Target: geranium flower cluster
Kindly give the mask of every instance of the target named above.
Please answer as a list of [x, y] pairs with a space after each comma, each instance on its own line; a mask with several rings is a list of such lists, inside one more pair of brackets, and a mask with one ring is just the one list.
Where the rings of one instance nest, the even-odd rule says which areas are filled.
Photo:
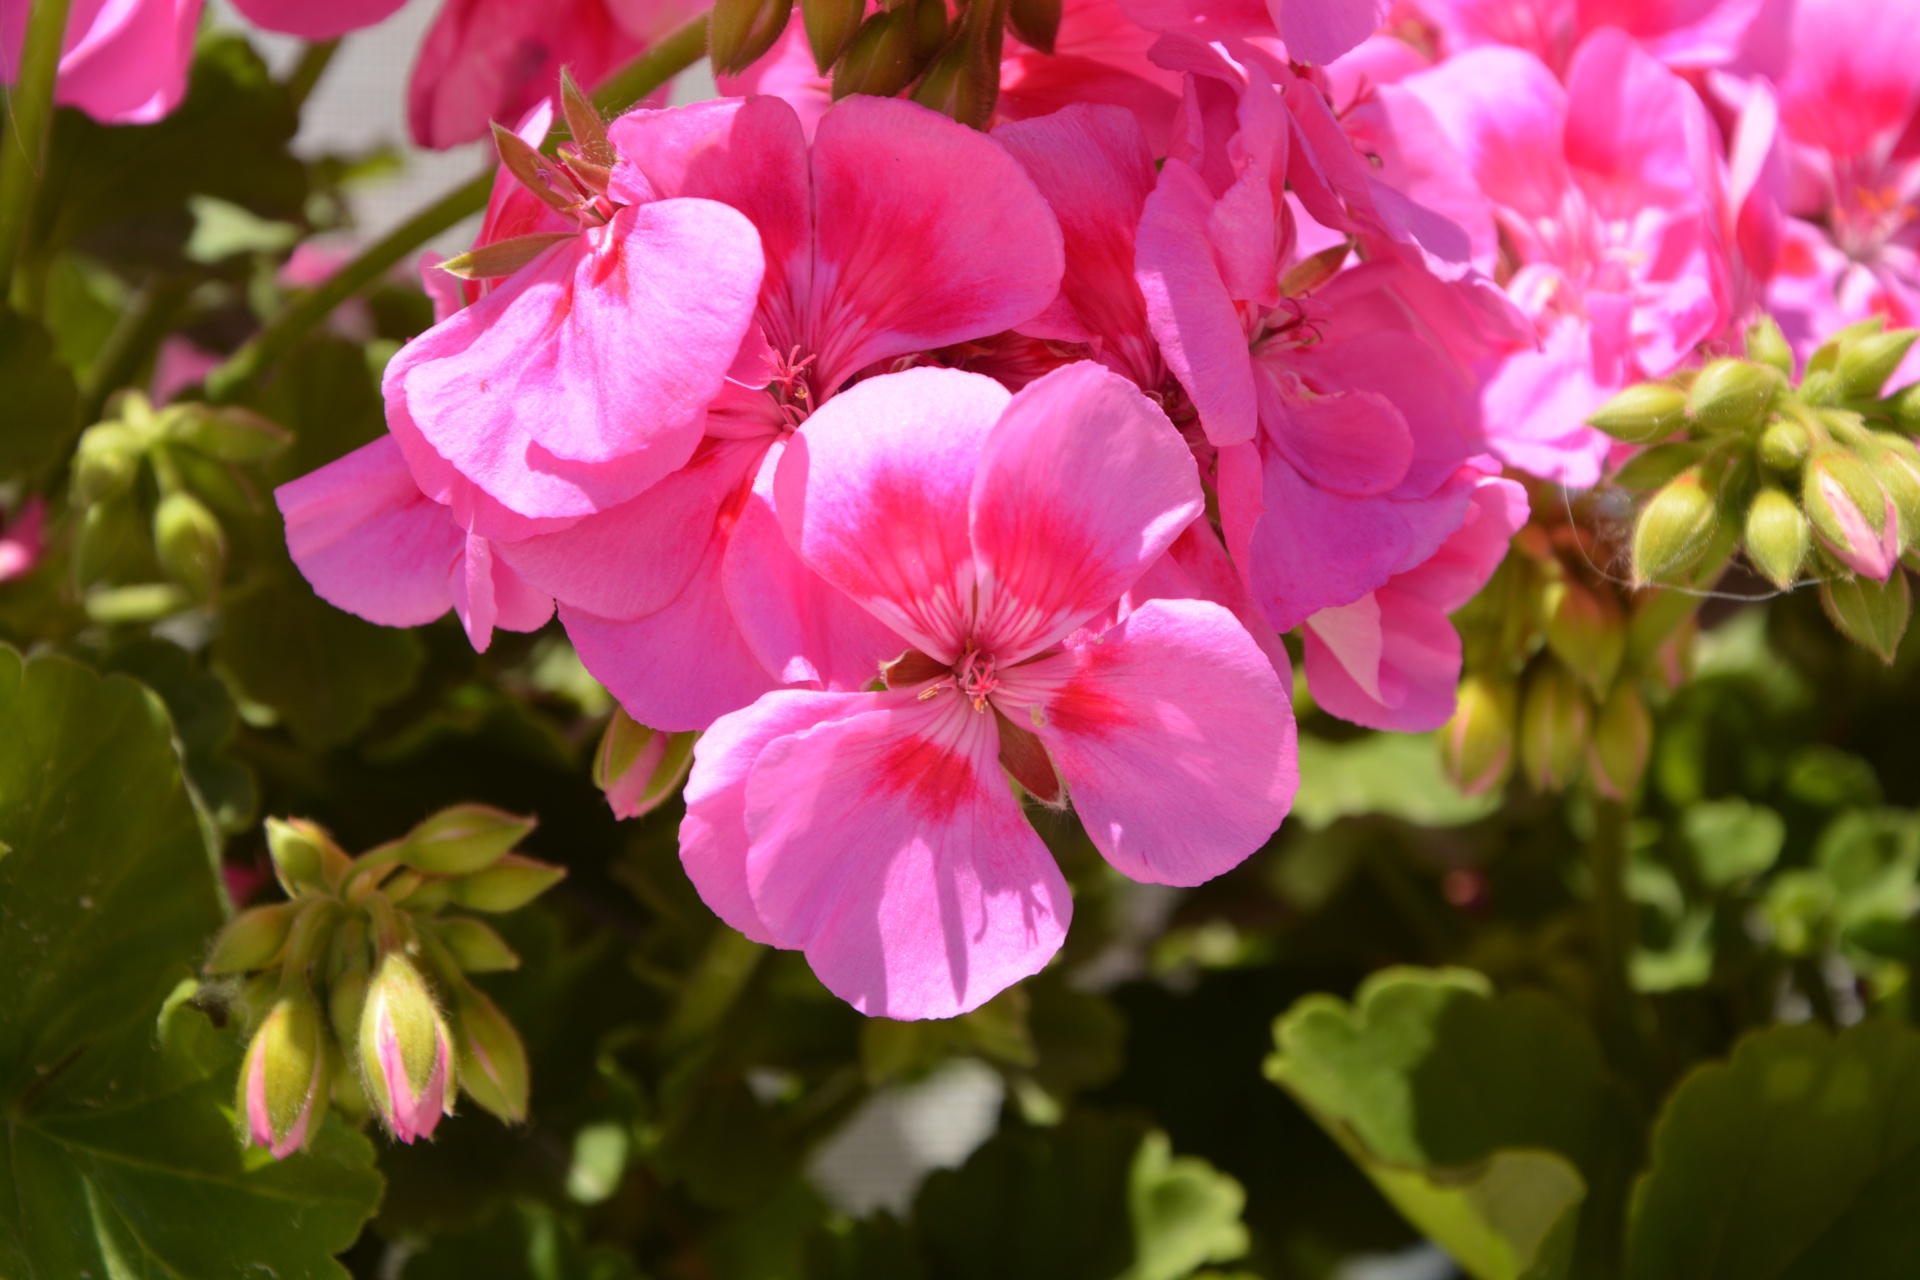
[[[1058, 5], [882, 5], [729, 0], [712, 24], [726, 98], [601, 120], [560, 64], [590, 84], [686, 15], [659, 0], [449, 0], [415, 70], [414, 132], [436, 146], [494, 131], [503, 164], [474, 250], [425, 270], [439, 320], [386, 367], [387, 437], [279, 490], [291, 554], [323, 598], [375, 622], [408, 627], [455, 611], [475, 647], [558, 620], [629, 718], [602, 771], [636, 761], [624, 812], [650, 808], [680, 774], [666, 735], [701, 733], [687, 785], [682, 859], [708, 904], [748, 937], [804, 951], [826, 985], [867, 1013], [906, 1018], [960, 1014], [1048, 962], [1069, 924], [1071, 896], [1021, 806], [1071, 806], [1105, 858], [1136, 880], [1189, 886], [1233, 868], [1278, 828], [1296, 787], [1289, 632], [1321, 709], [1379, 730], [1430, 731], [1453, 715], [1462, 648], [1449, 616], [1485, 584], [1529, 513], [1519, 476], [1590, 486], [1630, 450], [1586, 422], [1621, 390], [1740, 355], [1755, 317], [1776, 310], [1789, 366], [1837, 327], [1875, 313], [1912, 320], [1916, 24], [1843, 0], [1595, 0], [1066, 0]], [[104, 119], [149, 119], [176, 100], [192, 0], [75, 7], [59, 93]], [[380, 18], [392, 1], [243, 0], [255, 21], [319, 38]], [[0, 51], [16, 59], [24, 4], [0, 0]]]

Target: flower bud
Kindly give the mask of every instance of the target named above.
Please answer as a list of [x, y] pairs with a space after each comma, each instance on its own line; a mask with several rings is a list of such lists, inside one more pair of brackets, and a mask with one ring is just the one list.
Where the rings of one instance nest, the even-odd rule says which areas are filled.
[[451, 900], [454, 904], [482, 912], [501, 913], [516, 910], [559, 882], [566, 874], [565, 869], [516, 855], [507, 855], [488, 868], [453, 880]]
[[603, 790], [617, 818], [638, 818], [658, 807], [674, 792], [689, 770], [697, 734], [660, 732], [635, 721], [623, 710], [616, 708], [595, 755], [592, 780]]
[[1548, 611], [1545, 631], [1547, 646], [1566, 667], [1597, 693], [1611, 685], [1624, 657], [1626, 641], [1625, 619], [1613, 594], [1593, 591], [1579, 582], [1559, 582], [1548, 587]]
[[1589, 741], [1592, 713], [1588, 698], [1576, 680], [1558, 664], [1549, 662], [1537, 669], [1528, 681], [1520, 716], [1519, 744], [1522, 766], [1536, 790], [1550, 792], [1562, 791], [1572, 780], [1585, 753]]
[[1515, 695], [1512, 685], [1479, 676], [1468, 676], [1459, 687], [1454, 715], [1440, 732], [1440, 754], [1443, 767], [1456, 788], [1466, 795], [1478, 795], [1493, 789], [1504, 780], [1510, 768], [1514, 736]]
[[1877, 397], [1888, 379], [1904, 359], [1920, 332], [1912, 329], [1899, 329], [1859, 336], [1842, 344], [1834, 367], [1835, 391], [1840, 398], [1847, 400]]
[[1749, 560], [1777, 587], [1785, 591], [1796, 580], [1811, 546], [1812, 528], [1797, 503], [1779, 486], [1768, 484], [1763, 486], [1749, 507], [1744, 524], [1744, 546]]
[[1885, 583], [1859, 578], [1826, 580], [1820, 584], [1820, 599], [1835, 629], [1891, 666], [1907, 626], [1911, 607], [1910, 593], [1905, 574], [1896, 570]]
[[1809, 374], [1817, 373], [1830, 374], [1836, 369], [1842, 349], [1859, 338], [1880, 334], [1885, 328], [1884, 315], [1875, 314], [1837, 330], [1818, 346], [1809, 358], [1806, 366]]
[[1643, 443], [1661, 438], [1684, 428], [1686, 424], [1687, 394], [1676, 387], [1663, 383], [1642, 383], [1623, 389], [1587, 418], [1588, 424], [1614, 438], [1630, 443]]
[[302, 987], [276, 1001], [250, 1041], [241, 1069], [238, 1109], [245, 1118], [249, 1140], [280, 1160], [304, 1146], [325, 1115], [329, 1090], [326, 1049], [320, 1013], [311, 995]]
[[1008, 11], [1008, 21], [1021, 41], [1045, 54], [1052, 55], [1063, 14], [1063, 0], [1011, 0]]
[[1762, 315], [1748, 330], [1746, 336], [1746, 358], [1779, 370], [1786, 377], [1791, 378], [1795, 371], [1795, 361], [1791, 348], [1772, 316]]
[[509, 1020], [485, 995], [465, 985], [456, 992], [452, 1024], [459, 1053], [459, 1087], [480, 1106], [506, 1123], [518, 1123], [526, 1118], [529, 1090], [529, 1066], [522, 1040]]
[[912, 99], [969, 126], [984, 130], [991, 121], [997, 100], [1004, 25], [999, 16], [1004, 10], [994, 5], [973, 5], [963, 8], [959, 16], [960, 30], [940, 51], [912, 91]]
[[496, 932], [481, 921], [465, 917], [451, 916], [421, 924], [431, 928], [459, 968], [467, 972], [509, 971], [519, 967], [520, 959]]
[[470, 803], [451, 806], [432, 815], [413, 828], [401, 841], [399, 860], [420, 871], [440, 875], [465, 875], [491, 866], [529, 834], [537, 824], [535, 819], [516, 816], [484, 805]]
[[738, 74], [767, 52], [783, 33], [791, 14], [792, 0], [716, 0], [709, 19], [709, 51], [714, 71], [723, 74]]
[[265, 823], [266, 836], [276, 876], [285, 892], [291, 897], [306, 889], [323, 890], [337, 885], [353, 862], [318, 825], [303, 819], [279, 819], [269, 817]]
[[386, 953], [368, 991], [362, 1011], [357, 1040], [360, 1063], [370, 1098], [393, 1137], [407, 1144], [432, 1133], [441, 1115], [451, 1113], [457, 1083], [450, 1032], [421, 974], [400, 951]]
[[1742, 431], [1757, 427], [1763, 419], [1782, 380], [1778, 372], [1768, 367], [1730, 358], [1711, 361], [1695, 378], [1688, 397], [1687, 413], [1696, 424], [1710, 430]]
[[1718, 516], [1715, 501], [1698, 466], [1681, 473], [1656, 493], [1641, 512], [1635, 526], [1632, 552], [1635, 586], [1652, 581], [1672, 580], [1696, 563], [1711, 546]]
[[297, 903], [283, 902], [248, 909], [235, 915], [220, 932], [203, 967], [208, 974], [237, 974], [270, 968], [279, 961], [293, 924]]
[[1883, 407], [1898, 429], [1909, 434], [1920, 433], [1920, 382], [1915, 382], [1896, 392], [1884, 402]]
[[1652, 719], [1640, 694], [1631, 680], [1623, 680], [1612, 692], [1596, 717], [1588, 763], [1596, 790], [1609, 799], [1624, 800], [1631, 796], [1643, 776], [1651, 750], [1653, 731]]
[[232, 463], [252, 463], [266, 460], [280, 453], [291, 443], [292, 437], [287, 430], [256, 413], [239, 407], [191, 403], [171, 406], [161, 412], [160, 425], [167, 439], [181, 443], [221, 461]]
[[853, 93], [893, 97], [911, 82], [919, 66], [914, 5], [906, 5], [897, 9], [875, 12], [860, 25], [833, 74], [831, 91], [834, 101]]
[[80, 437], [73, 459], [71, 494], [76, 505], [87, 506], [102, 502], [126, 492], [136, 478], [146, 445], [139, 433], [120, 423], [104, 423], [89, 428]]
[[1904, 437], [1884, 432], [1875, 432], [1867, 436], [1862, 456], [1885, 492], [1892, 501], [1899, 520], [1899, 540], [1902, 548], [1913, 545], [1920, 532], [1920, 451]]
[[1854, 572], [1881, 581], [1886, 580], [1897, 562], [1900, 544], [1899, 517], [1892, 501], [1864, 462], [1846, 449], [1828, 447], [1816, 451], [1808, 460], [1802, 485], [1802, 507], [1828, 550]]
[[1796, 475], [1812, 444], [1805, 425], [1784, 419], [1769, 424], [1760, 437], [1757, 450], [1760, 461], [1768, 468], [1784, 475]]
[[851, 42], [865, 13], [865, 0], [800, 0], [801, 14], [807, 38], [819, 73], [825, 76]]
[[224, 569], [227, 543], [217, 518], [201, 501], [185, 491], [174, 491], [161, 498], [152, 521], [155, 547], [163, 571], [198, 603], [210, 602], [219, 588]]

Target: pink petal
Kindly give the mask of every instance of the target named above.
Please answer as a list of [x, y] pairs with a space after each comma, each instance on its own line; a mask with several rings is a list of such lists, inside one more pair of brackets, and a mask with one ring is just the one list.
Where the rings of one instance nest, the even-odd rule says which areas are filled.
[[1781, 116], [1792, 139], [1843, 160], [1869, 156], [1899, 135], [1920, 103], [1920, 80], [1913, 72], [1920, 63], [1920, 9], [1910, 0], [1889, 0], [1863, 5], [1851, 0], [1799, 0], [1793, 9], [1789, 45], [1792, 52], [1786, 76], [1779, 84]]
[[997, 763], [998, 737], [993, 720], [956, 695], [920, 702], [904, 690], [887, 696], [882, 708], [775, 740], [760, 754], [747, 787], [748, 883], [758, 913], [781, 944], [801, 947], [823, 984], [865, 1014], [900, 1019], [956, 1016], [1044, 967], [1062, 943], [1072, 911], [1071, 895], [1050, 853], [1026, 822]]
[[[156, 122], [176, 108], [185, 94], [195, 35], [201, 13], [201, 0], [77, 0], [71, 5], [55, 89], [55, 102], [76, 107], [103, 124], [138, 124]], [[10, 85], [15, 78], [30, 7], [24, 0], [0, 2], [0, 81]]]
[[1567, 95], [1550, 71], [1534, 57], [1515, 49], [1483, 48], [1461, 53], [1402, 83], [1426, 104], [1465, 160], [1480, 189], [1492, 200], [1530, 218], [1558, 218], [1569, 181], [1562, 134], [1568, 112]]
[[404, 408], [403, 448], [410, 433], [490, 496], [523, 517], [578, 517], [622, 502], [682, 465], [697, 444], [705, 406], [717, 393], [749, 322], [761, 275], [757, 236], [739, 213], [710, 201], [671, 200], [622, 210], [608, 227], [550, 250], [502, 286], [414, 341], [390, 364], [385, 383], [392, 423], [396, 398]]
[[1354, 604], [1321, 612], [1308, 620], [1304, 630], [1305, 669], [1315, 702], [1330, 714], [1366, 727], [1401, 732], [1422, 732], [1438, 728], [1452, 716], [1461, 667], [1461, 641], [1445, 612], [1418, 598], [1397, 591], [1390, 585]]
[[559, 615], [583, 663], [635, 720], [667, 732], [702, 730], [721, 716], [745, 706], [779, 685], [747, 646], [727, 602], [720, 575], [725, 538], [717, 532], [709, 540], [704, 557], [678, 597], [664, 609], [634, 620], [609, 620], [562, 604]]
[[706, 545], [723, 510], [737, 508], [743, 491], [765, 451], [764, 441], [725, 441], [704, 440], [690, 462], [635, 498], [584, 519], [564, 530], [499, 545], [499, 556], [530, 583], [577, 610], [609, 619], [633, 619], [665, 609], [683, 590], [706, 553]]
[[1205, 508], [1197, 469], [1187, 445], [1162, 412], [1126, 380], [1091, 362], [1079, 362], [1046, 375], [1014, 396], [984, 444], [971, 498], [971, 537], [978, 568], [976, 621], [978, 643], [1005, 665], [1061, 639], [1124, 592]]
[[1147, 388], [1159, 385], [1159, 356], [1147, 327], [1145, 301], [1134, 278], [1135, 232], [1155, 180], [1153, 158], [1137, 122], [1118, 108], [1074, 105], [1045, 118], [999, 125], [993, 134], [1026, 170], [1057, 216], [1063, 237], [1066, 267], [1059, 296], [1045, 311], [1020, 327], [1024, 333], [1065, 341], [1098, 343], [1099, 358]]
[[[1254, 603], [1239, 572], [1207, 520], [1195, 520], [1186, 529], [1156, 564], [1132, 587], [1119, 617], [1151, 599], [1206, 600], [1228, 609], [1266, 655], [1283, 689], [1292, 688], [1292, 666], [1285, 644]], [[1110, 620], [1097, 620], [1087, 626], [1090, 631], [1112, 625]]]
[[1430, 559], [1395, 576], [1388, 585], [1396, 595], [1418, 598], [1448, 613], [1461, 608], [1484, 587], [1507, 553], [1512, 538], [1525, 523], [1530, 512], [1526, 489], [1515, 481], [1470, 471], [1468, 478], [1474, 489], [1461, 524]]
[[857, 95], [839, 101], [820, 122], [811, 156], [816, 232], [813, 278], [805, 300], [806, 348], [817, 356], [817, 386], [830, 390], [875, 361], [999, 333], [1038, 315], [1056, 296], [1064, 267], [1058, 222], [1022, 168], [992, 139], [912, 102]]
[[920, 368], [867, 380], [829, 401], [805, 423], [789, 443], [775, 479], [775, 505], [787, 538], [803, 562], [922, 650], [945, 661], [956, 660], [969, 633], [974, 580], [973, 550], [968, 538], [970, 496], [984, 441], [1012, 397], [990, 378], [953, 370]]
[[1063, 652], [1008, 671], [993, 699], [1017, 725], [1031, 724], [1055, 762], [1086, 832], [1110, 863], [1134, 880], [1192, 886], [1229, 870], [1269, 839], [1289, 809], [1298, 783], [1294, 724], [1288, 697], [1266, 656], [1227, 610], [1204, 600], [1153, 600], [1142, 605], [1111, 631], [1077, 639]]
[[1568, 75], [1565, 154], [1577, 180], [1602, 217], [1628, 221], [1650, 206], [1696, 207], [1701, 199], [1687, 142], [1688, 114], [1704, 111], [1688, 85], [1640, 50], [1626, 33], [1611, 28], [1596, 32], [1581, 44]]
[[1182, 161], [1167, 160], [1158, 185], [1146, 203], [1138, 233], [1137, 279], [1145, 300], [1150, 327], [1168, 366], [1193, 401], [1209, 440], [1222, 446], [1253, 438], [1257, 417], [1253, 370], [1243, 326], [1214, 262], [1207, 231], [1213, 198], [1197, 174]]
[[486, 652], [494, 628], [525, 632], [537, 630], [554, 615], [553, 598], [526, 585], [511, 568], [496, 557], [496, 548], [484, 537], [470, 534], [466, 536], [464, 556], [449, 575], [449, 590], [454, 608], [476, 652]]
[[[1399, 486], [1413, 458], [1413, 436], [1404, 417], [1388, 398], [1373, 392], [1353, 391], [1327, 396], [1287, 395], [1277, 387], [1262, 409], [1272, 446], [1311, 484], [1330, 493], [1359, 497], [1379, 495]], [[1264, 365], [1261, 370], [1269, 380], [1274, 376]]]
[[1268, 8], [1292, 58], [1313, 63], [1329, 63], [1362, 42], [1384, 23], [1391, 6], [1389, 0], [1268, 0]]
[[417, 487], [392, 436], [385, 436], [276, 490], [274, 498], [285, 520], [289, 553], [322, 599], [372, 622], [389, 626], [417, 626], [443, 615], [452, 604], [448, 582], [465, 555], [466, 537], [447, 509], [424, 496]]
[[265, 30], [287, 34], [313, 41], [330, 39], [379, 23], [400, 8], [404, 0], [234, 0], [234, 7], [253, 24]]
[[1596, 484], [1609, 447], [1607, 437], [1584, 425], [1585, 418], [1603, 403], [1611, 389], [1595, 381], [1588, 327], [1576, 318], [1567, 318], [1548, 333], [1542, 351], [1514, 354], [1488, 383], [1482, 397], [1490, 447], [1504, 462], [1537, 476], [1581, 489]]
[[1581, 29], [1592, 32], [1603, 27], [1617, 28], [1635, 38], [1646, 52], [1661, 62], [1680, 69], [1723, 65], [1742, 57], [1745, 36], [1763, 10], [1765, 0], [1579, 0]]
[[800, 561], [787, 540], [774, 509], [774, 484], [784, 445], [776, 444], [766, 455], [729, 536], [722, 571], [727, 599], [745, 640], [760, 662], [787, 684], [813, 683], [830, 690], [853, 691], [863, 690], [878, 678], [880, 665], [900, 655], [906, 643], [894, 631]]
[[871, 710], [877, 705], [875, 696], [783, 690], [769, 693], [751, 705], [717, 719], [696, 743], [693, 764], [684, 789], [686, 811], [679, 832], [681, 862], [704, 902], [727, 924], [756, 942], [776, 946], [774, 935], [756, 909], [746, 883], [749, 840], [746, 822], [747, 785], [756, 761], [768, 745], [779, 738]]

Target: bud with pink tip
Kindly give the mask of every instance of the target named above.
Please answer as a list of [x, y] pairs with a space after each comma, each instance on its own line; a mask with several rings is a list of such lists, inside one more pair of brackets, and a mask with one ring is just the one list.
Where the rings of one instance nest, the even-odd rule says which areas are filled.
[[616, 709], [598, 748], [593, 765], [593, 780], [603, 791], [617, 818], [638, 818], [655, 809], [669, 797], [685, 777], [692, 763], [693, 746], [698, 735], [690, 732], [671, 733], [655, 730], [632, 719], [624, 710]]
[[1899, 558], [1901, 537], [1897, 507], [1862, 459], [1843, 448], [1831, 447], [1816, 451], [1807, 462], [1802, 489], [1802, 506], [1828, 551], [1855, 573], [1882, 582], [1888, 580]]
[[279, 1160], [304, 1147], [326, 1113], [329, 1085], [324, 1027], [317, 1004], [303, 988], [278, 999], [253, 1036], [247, 1050], [240, 1075], [239, 1109], [245, 1118], [249, 1138]]
[[368, 991], [360, 1020], [358, 1049], [368, 1093], [393, 1137], [409, 1145], [418, 1137], [430, 1136], [442, 1114], [451, 1113], [456, 1086], [451, 1033], [421, 973], [402, 953], [396, 950], [385, 955]]

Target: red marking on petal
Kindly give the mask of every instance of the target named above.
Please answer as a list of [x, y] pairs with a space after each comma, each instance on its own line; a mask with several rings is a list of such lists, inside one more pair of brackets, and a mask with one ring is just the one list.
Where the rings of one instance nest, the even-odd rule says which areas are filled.
[[1090, 663], [1089, 668], [1076, 675], [1046, 706], [1045, 715], [1050, 724], [1062, 732], [1101, 739], [1109, 737], [1132, 722], [1132, 716], [1122, 700], [1114, 697], [1103, 688], [1094, 665]]
[[941, 821], [951, 818], [970, 797], [975, 786], [972, 767], [965, 758], [946, 747], [924, 738], [915, 736], [901, 739], [890, 746], [877, 764], [878, 788], [889, 794], [905, 794], [909, 804], [918, 815], [928, 820]]

